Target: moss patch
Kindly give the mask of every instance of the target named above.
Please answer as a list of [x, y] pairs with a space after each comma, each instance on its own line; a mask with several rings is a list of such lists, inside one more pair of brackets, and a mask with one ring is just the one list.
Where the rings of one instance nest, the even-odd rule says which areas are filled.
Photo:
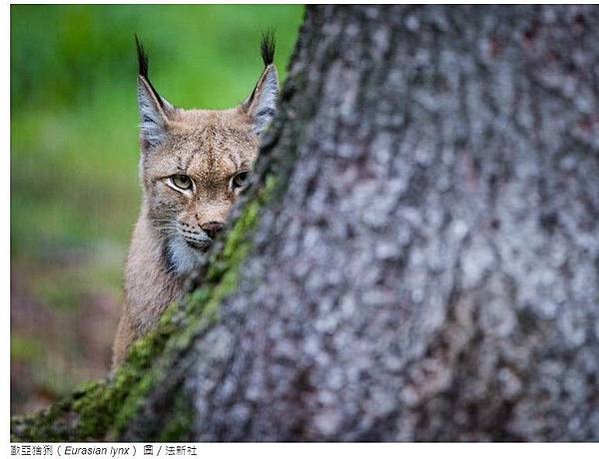
[[195, 415], [193, 407], [193, 400], [181, 389], [175, 399], [172, 411], [173, 415], [167, 422], [157, 441], [163, 442], [182, 441], [190, 441], [192, 438], [192, 432], [191, 430], [195, 420]]

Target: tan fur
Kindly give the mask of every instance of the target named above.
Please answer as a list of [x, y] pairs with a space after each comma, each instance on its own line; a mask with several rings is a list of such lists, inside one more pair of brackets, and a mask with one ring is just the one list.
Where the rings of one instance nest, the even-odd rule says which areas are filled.
[[[167, 306], [182, 296], [184, 282], [187, 272], [187, 260], [195, 261], [206, 249], [202, 246], [199, 251], [186, 245], [186, 236], [200, 235], [205, 238], [211, 222], [224, 223], [241, 190], [232, 190], [232, 178], [239, 173], [251, 170], [258, 154], [259, 138], [254, 129], [255, 125], [250, 100], [235, 109], [219, 111], [199, 110], [185, 110], [171, 107], [166, 101], [163, 108], [156, 104], [156, 109], [164, 119], [166, 136], [159, 146], [151, 147], [141, 136], [142, 154], [140, 164], [140, 175], [143, 192], [143, 201], [140, 214], [132, 238], [125, 273], [125, 302], [114, 345], [113, 368], [124, 360], [132, 343], [152, 329]], [[191, 193], [178, 191], [168, 184], [169, 178], [178, 174], [186, 175], [195, 182], [195, 190]], [[259, 94], [264, 75], [270, 67], [276, 77], [276, 71], [272, 65], [265, 69], [255, 91]], [[143, 92], [148, 87], [144, 78], [139, 76], [139, 85]]]

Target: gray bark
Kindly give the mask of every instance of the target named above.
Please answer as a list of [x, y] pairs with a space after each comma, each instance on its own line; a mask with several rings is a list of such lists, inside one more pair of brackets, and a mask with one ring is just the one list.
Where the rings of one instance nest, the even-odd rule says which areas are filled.
[[[189, 438], [208, 440], [599, 440], [599, 9], [593, 6], [577, 7], [345, 7], [309, 7], [286, 85], [278, 126], [262, 153], [286, 186], [284, 194], [263, 209], [250, 256], [242, 267], [236, 292], [221, 304], [218, 324], [193, 342], [193, 348], [177, 363], [185, 368], [173, 382], [192, 399], [196, 418]], [[139, 419], [150, 418], [164, 407], [164, 390], [151, 396]], [[147, 424], [135, 422], [123, 438], [152, 435]]]

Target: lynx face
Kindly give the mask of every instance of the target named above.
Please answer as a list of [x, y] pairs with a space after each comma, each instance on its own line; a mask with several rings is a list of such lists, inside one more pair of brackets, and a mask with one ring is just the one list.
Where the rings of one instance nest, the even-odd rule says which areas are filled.
[[260, 136], [274, 116], [279, 89], [276, 69], [272, 62], [274, 45], [266, 39], [262, 46], [265, 68], [252, 94], [237, 108], [219, 111], [205, 110], [186, 110], [174, 107], [158, 94], [150, 82], [147, 73], [147, 57], [138, 43], [140, 70], [138, 80], [138, 98], [142, 123], [140, 139], [142, 151], [140, 170], [144, 193], [144, 205], [149, 221], [161, 239], [165, 266], [170, 273], [183, 274], [193, 270], [226, 222], [231, 208], [244, 190], [258, 154]]

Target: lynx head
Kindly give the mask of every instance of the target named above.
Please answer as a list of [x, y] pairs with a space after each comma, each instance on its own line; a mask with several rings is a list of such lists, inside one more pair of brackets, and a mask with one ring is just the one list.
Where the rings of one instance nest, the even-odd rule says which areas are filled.
[[140, 141], [141, 145], [140, 175], [144, 193], [144, 210], [151, 225], [161, 239], [167, 269], [175, 274], [182, 274], [190, 271], [196, 266], [218, 232], [223, 228], [231, 208], [247, 185], [248, 176], [258, 155], [260, 137], [274, 116], [279, 90], [277, 71], [274, 63], [274, 40], [270, 33], [263, 37], [261, 49], [265, 67], [254, 89], [248, 98], [237, 107], [226, 110], [205, 110], [176, 108], [157, 93], [148, 76], [148, 57], [136, 37], [139, 66], [138, 85], [138, 99], [141, 121]]

